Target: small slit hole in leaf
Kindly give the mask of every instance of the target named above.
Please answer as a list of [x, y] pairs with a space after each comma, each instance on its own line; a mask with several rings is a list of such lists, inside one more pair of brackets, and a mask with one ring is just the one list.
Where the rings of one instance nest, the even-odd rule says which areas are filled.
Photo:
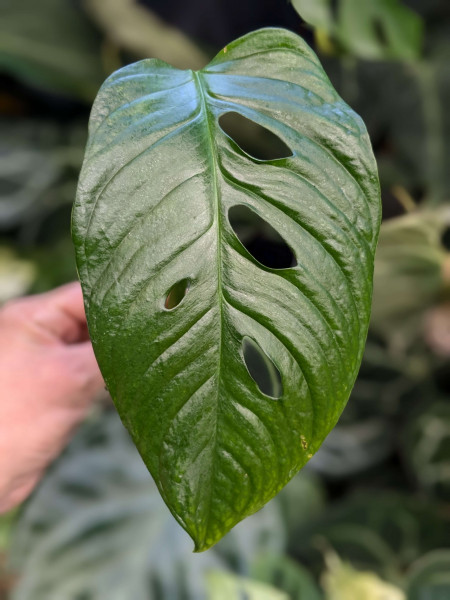
[[252, 256], [260, 263], [268, 268], [277, 269], [282, 269], [295, 267], [297, 262], [293, 252], [286, 242], [276, 230], [253, 210], [243, 205], [233, 205], [228, 212], [228, 216], [231, 227], [241, 243]]
[[168, 310], [171, 310], [177, 307], [181, 302], [187, 293], [189, 289], [190, 282], [189, 279], [182, 279], [173, 285], [169, 291], [166, 297], [164, 308]]
[[446, 250], [450, 252], [450, 226], [443, 231], [441, 238], [441, 242], [443, 246]]
[[272, 361], [264, 352], [256, 342], [249, 337], [245, 336], [242, 341], [243, 358], [248, 371], [250, 375], [255, 382], [262, 393], [275, 399], [279, 399], [282, 394], [282, 387], [281, 376], [279, 371]]
[[278, 136], [268, 129], [234, 111], [222, 114], [219, 119], [219, 124], [224, 133], [230, 137], [243, 151], [254, 158], [267, 161], [291, 157], [293, 154], [291, 149]]

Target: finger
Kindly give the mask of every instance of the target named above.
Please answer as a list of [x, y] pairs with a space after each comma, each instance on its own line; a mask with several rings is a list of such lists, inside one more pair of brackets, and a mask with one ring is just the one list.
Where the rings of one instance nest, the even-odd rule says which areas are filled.
[[73, 282], [56, 289], [48, 293], [48, 309], [53, 313], [55, 318], [48, 322], [54, 327], [55, 333], [62, 339], [64, 339], [70, 343], [85, 341], [89, 340], [83, 297], [81, 287], [78, 282]]
[[75, 387], [85, 396], [88, 403], [96, 400], [104, 391], [105, 384], [97, 363], [92, 346], [91, 341], [80, 343], [67, 346], [65, 350], [67, 358], [67, 363], [70, 367], [72, 375], [76, 383]]
[[82, 290], [79, 282], [71, 282], [40, 295], [29, 298], [31, 299], [35, 298], [41, 300], [51, 309], [63, 312], [70, 317], [70, 318], [83, 323], [86, 321]]
[[28, 297], [17, 301], [17, 307], [23, 320], [27, 325], [28, 330], [38, 333], [41, 341], [52, 340], [70, 344], [89, 340], [81, 286], [77, 281], [60, 287], [46, 293]]

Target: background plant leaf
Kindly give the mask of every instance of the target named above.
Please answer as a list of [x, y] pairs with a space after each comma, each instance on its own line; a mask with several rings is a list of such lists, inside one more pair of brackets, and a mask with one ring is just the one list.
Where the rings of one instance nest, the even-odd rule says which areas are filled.
[[208, 596], [209, 600], [240, 600], [244, 598], [247, 600], [290, 600], [288, 595], [268, 585], [228, 573], [222, 572], [212, 572], [207, 575], [208, 589], [209, 591]]
[[324, 33], [336, 42], [343, 50], [362, 59], [377, 60], [395, 59], [408, 60], [415, 60], [421, 55], [423, 34], [423, 23], [421, 18], [413, 11], [398, 0], [338, 0], [337, 4], [329, 0], [292, 0], [292, 4], [299, 14], [306, 22], [315, 27], [319, 43]]
[[345, 561], [350, 563], [358, 569], [376, 572], [388, 581], [400, 581], [406, 568], [409, 564], [434, 548], [447, 547], [450, 530], [450, 522], [445, 508], [415, 496], [389, 491], [378, 492], [364, 491], [356, 492], [334, 505], [332, 510], [325, 512], [293, 532], [290, 539], [290, 553], [302, 563], [307, 564], [317, 573], [323, 564], [323, 550], [331, 548]]
[[309, 24], [317, 28], [324, 29], [328, 34], [334, 29], [332, 5], [330, 0], [292, 0], [292, 4], [301, 17]]
[[318, 588], [311, 575], [307, 570], [285, 556], [264, 553], [257, 557], [251, 567], [251, 574], [254, 579], [269, 583], [286, 592], [290, 600], [321, 600], [322, 596]]
[[107, 35], [109, 40], [131, 52], [138, 57], [154, 57], [165, 61], [179, 68], [202, 68], [208, 61], [208, 56], [191, 40], [179, 30], [168, 25], [152, 11], [140, 4], [135, 0], [83, 0], [87, 11]]
[[327, 558], [328, 568], [322, 577], [326, 595], [326, 600], [369, 600], [406, 600], [406, 596], [402, 590], [396, 586], [384, 581], [372, 572], [357, 571], [351, 565], [341, 562], [336, 555], [329, 554]]
[[450, 498], [450, 407], [443, 397], [441, 403], [437, 400], [429, 407], [417, 414], [407, 423], [403, 436], [403, 457], [410, 470], [414, 474], [422, 488], [426, 490], [429, 494], [447, 502]]
[[[321, 511], [320, 490], [306, 472], [298, 476], [269, 504], [235, 528], [209, 552], [201, 555], [192, 555], [190, 539], [176, 523], [162, 500], [137, 451], [114, 410], [108, 409], [91, 418], [80, 430], [66, 451], [53, 466], [36, 492], [20, 513], [14, 532], [12, 548], [12, 566], [19, 577], [11, 600], [56, 600], [81, 597], [97, 600], [122, 599], [132, 593], [133, 600], [199, 600], [206, 597], [206, 574], [208, 570], [223, 571], [234, 570], [235, 574], [257, 576], [253, 571], [255, 556], [282, 556], [287, 544], [288, 524], [303, 523]], [[296, 505], [300, 514], [293, 519], [289, 509]], [[278, 582], [265, 579], [273, 586]]]
[[443, 550], [436, 550], [425, 555], [414, 564], [412, 566], [409, 573], [407, 590], [408, 592], [408, 600], [445, 600], [450, 594], [450, 550], [447, 549]]
[[374, 291], [371, 329], [382, 337], [397, 351], [410, 347], [423, 332], [425, 311], [433, 306], [443, 298], [446, 292], [445, 267], [449, 254], [443, 243], [443, 235], [450, 223], [450, 212], [448, 208], [412, 213], [389, 221], [381, 227], [374, 277]]
[[398, 0], [364, 0], [358, 4], [357, 11], [355, 0], [340, 0], [338, 10], [338, 32], [339, 40], [353, 54], [364, 59], [393, 59], [412, 60], [419, 57], [422, 49], [423, 23], [419, 16]]
[[10, 72], [37, 87], [66, 94], [72, 94], [83, 100], [91, 102], [105, 75], [100, 52], [100, 37], [93, 26], [74, 2], [67, 0], [42, 0], [39, 4], [39, 10], [34, 10], [35, 3], [31, 0], [4, 0], [1, 7], [2, 13], [0, 23], [0, 68]]

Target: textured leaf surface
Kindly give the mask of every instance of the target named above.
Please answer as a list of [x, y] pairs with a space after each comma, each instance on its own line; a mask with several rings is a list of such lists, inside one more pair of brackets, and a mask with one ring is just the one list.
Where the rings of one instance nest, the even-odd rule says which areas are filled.
[[[120, 414], [172, 513], [194, 539], [197, 551], [210, 547], [241, 519], [259, 509], [284, 486], [309, 459], [336, 422], [348, 398], [360, 364], [370, 312], [373, 260], [380, 219], [379, 189], [375, 163], [363, 122], [336, 94], [313, 52], [294, 34], [275, 28], [252, 33], [227, 46], [205, 69], [197, 73], [177, 70], [157, 60], [144, 60], [114, 73], [104, 84], [92, 109], [90, 135], [73, 215], [73, 234], [92, 341], [103, 375]], [[230, 207], [247, 206], [276, 230], [293, 252], [296, 266], [279, 269], [262, 266], [239, 241], [228, 218]], [[261, 161], [245, 153], [220, 127], [219, 117], [228, 112], [237, 113], [276, 134], [293, 152], [289, 157]], [[279, 398], [262, 393], [245, 365], [243, 341], [250, 340], [281, 375]], [[180, 286], [188, 293], [178, 299]]]

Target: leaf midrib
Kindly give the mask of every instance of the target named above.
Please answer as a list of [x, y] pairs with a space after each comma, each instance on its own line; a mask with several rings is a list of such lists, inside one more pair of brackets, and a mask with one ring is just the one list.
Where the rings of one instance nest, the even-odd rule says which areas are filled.
[[208, 511], [206, 517], [205, 530], [205, 535], [202, 546], [205, 545], [211, 514], [212, 489], [215, 473], [215, 460], [217, 452], [217, 437], [219, 414], [219, 407], [220, 399], [219, 390], [221, 377], [222, 359], [223, 317], [222, 265], [222, 254], [221, 250], [222, 240], [221, 229], [222, 223], [219, 199], [218, 172], [217, 150], [215, 142], [214, 133], [211, 128], [209, 114], [201, 72], [192, 71], [194, 80], [199, 94], [201, 107], [201, 111], [205, 116], [205, 125], [209, 148], [208, 159], [213, 177], [212, 185], [214, 193], [214, 220], [216, 224], [217, 232], [217, 299], [219, 310], [219, 319], [220, 323], [219, 336], [219, 347], [217, 371], [217, 378], [216, 413], [215, 418], [214, 431], [211, 437], [213, 441], [213, 453], [211, 465], [210, 487], [208, 498]]

